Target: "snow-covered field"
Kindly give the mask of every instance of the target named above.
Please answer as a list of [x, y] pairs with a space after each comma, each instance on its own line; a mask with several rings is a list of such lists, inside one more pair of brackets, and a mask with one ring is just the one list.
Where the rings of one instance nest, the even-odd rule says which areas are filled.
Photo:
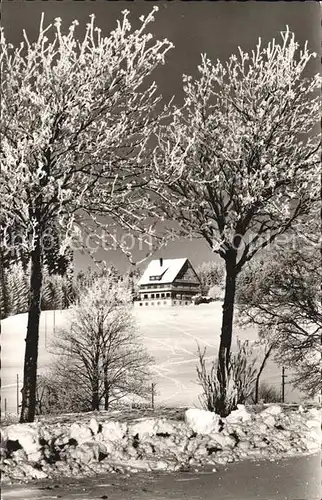
[[[185, 405], [189, 406], [198, 405], [198, 396], [200, 389], [196, 381], [196, 373], [197, 343], [202, 347], [207, 347], [207, 353], [211, 358], [216, 354], [220, 336], [222, 305], [221, 301], [208, 304], [203, 304], [196, 306], [142, 309], [138, 308], [133, 309], [144, 344], [148, 350], [156, 359], [153, 381], [157, 384], [156, 388], [157, 392], [156, 403], [170, 405]], [[23, 364], [27, 318], [27, 314], [20, 314], [6, 319], [1, 322], [2, 331], [1, 340], [2, 360], [2, 371], [1, 408], [3, 411], [6, 398], [7, 412], [12, 413], [16, 412], [17, 388], [17, 375], [18, 373], [20, 389], [23, 375]], [[63, 311], [46, 311], [41, 313], [39, 353], [39, 370], [45, 371], [50, 362], [51, 355], [48, 349], [54, 333], [68, 318], [68, 310]], [[262, 379], [279, 388], [281, 379], [280, 370], [273, 362], [269, 362], [267, 367], [264, 371]], [[235, 342], [237, 334], [240, 339], [256, 340], [257, 334], [255, 329], [245, 329], [235, 328]], [[286, 387], [286, 401], [290, 402], [299, 400], [299, 394]]]

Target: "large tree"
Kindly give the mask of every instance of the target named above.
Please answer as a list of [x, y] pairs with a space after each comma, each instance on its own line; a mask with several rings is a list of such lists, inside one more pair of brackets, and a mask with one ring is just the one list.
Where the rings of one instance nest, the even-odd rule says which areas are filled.
[[[105, 410], [109, 409], [110, 404], [129, 395], [137, 395], [144, 396], [150, 388], [148, 383], [151, 376], [150, 367], [153, 360], [142, 346], [131, 312], [132, 304], [132, 296], [128, 284], [117, 279], [112, 271], [107, 271], [104, 276], [97, 278], [89, 287], [82, 289], [77, 303], [71, 310], [71, 318], [67, 325], [58, 332], [53, 344], [57, 359], [52, 374], [61, 381], [61, 385], [71, 398], [75, 397], [79, 400], [89, 409], [99, 410], [103, 402]], [[79, 389], [77, 394], [71, 395], [78, 384]]]
[[264, 48], [259, 40], [255, 49], [249, 54], [240, 49], [237, 55], [232, 55], [227, 62], [211, 62], [204, 54], [198, 67], [199, 77], [183, 76], [184, 105], [173, 109], [173, 120], [159, 132], [159, 147], [154, 160], [154, 190], [159, 196], [159, 208], [169, 219], [178, 221], [183, 233], [203, 238], [224, 261], [226, 273], [222, 322], [217, 373], [222, 390], [217, 409], [223, 415], [226, 411], [226, 377], [232, 341], [233, 319], [237, 277], [244, 265], [293, 225], [299, 216], [308, 211], [318, 190], [319, 138], [316, 133], [320, 110], [320, 99], [317, 94], [320, 87], [320, 76], [310, 76], [310, 61], [316, 56], [305, 46], [300, 48], [291, 32], [287, 30], [281, 33], [281, 42], [272, 41]]
[[[42, 19], [38, 38], [32, 43], [24, 32], [24, 42], [15, 48], [7, 41], [1, 29], [0, 53], [1, 79], [0, 172], [1, 226], [18, 226], [31, 262], [28, 317], [22, 398], [21, 422], [34, 420], [41, 291], [44, 259], [44, 241], [52, 227], [59, 228], [59, 240], [68, 246], [70, 236], [76, 225], [83, 231], [103, 222], [99, 217], [105, 215], [109, 220], [135, 231], [138, 227], [142, 210], [142, 200], [138, 194], [139, 188], [146, 183], [145, 169], [151, 153], [149, 140], [163, 114], [159, 110], [160, 98], [156, 85], [151, 79], [151, 74], [156, 67], [164, 62], [165, 56], [171, 45], [167, 40], [159, 41], [146, 31], [153, 18], [153, 11], [146, 17], [140, 17], [141, 25], [137, 30], [132, 30], [128, 17], [128, 11], [123, 11], [123, 18], [109, 36], [103, 36], [92, 15], [82, 37], [76, 35], [78, 22], [74, 21], [66, 32], [62, 30], [61, 19], [57, 18], [53, 24], [45, 28]], [[91, 218], [92, 224], [85, 220]]]

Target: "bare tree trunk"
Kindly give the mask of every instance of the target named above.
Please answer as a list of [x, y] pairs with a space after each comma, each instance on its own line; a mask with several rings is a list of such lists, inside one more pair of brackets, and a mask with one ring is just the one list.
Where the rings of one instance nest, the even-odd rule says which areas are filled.
[[104, 409], [107, 410], [109, 409], [109, 398], [110, 386], [108, 378], [108, 361], [106, 360], [104, 360]]
[[136, 268], [136, 264], [132, 263], [132, 267], [130, 272], [129, 275], [131, 286], [131, 293], [132, 301], [134, 304], [135, 298], [135, 294], [134, 277], [134, 272]]
[[259, 370], [256, 378], [255, 389], [255, 404], [259, 403], [258, 402], [259, 396], [259, 388], [260, 378], [267, 361], [273, 348], [273, 345], [271, 345], [265, 355]]
[[225, 292], [223, 308], [222, 324], [219, 350], [217, 375], [221, 390], [221, 397], [219, 402], [218, 400], [217, 410], [221, 416], [226, 416], [226, 405], [225, 405], [227, 385], [226, 375], [229, 367], [230, 354], [232, 339], [235, 294], [236, 290], [236, 282], [237, 274], [235, 269], [237, 252], [233, 250], [228, 253], [226, 264], [226, 273]]
[[92, 396], [91, 409], [94, 411], [99, 409], [100, 400], [99, 389], [100, 378], [99, 375], [99, 338], [98, 338], [96, 347], [96, 351], [94, 361], [93, 369], [92, 390]]
[[38, 351], [39, 334], [40, 310], [40, 305], [42, 282], [42, 251], [40, 238], [37, 238], [34, 249], [31, 253], [31, 270], [29, 294], [29, 308], [27, 329], [24, 365], [24, 377], [22, 393], [22, 403], [20, 419], [20, 423], [29, 422], [33, 422], [35, 417], [36, 397], [36, 383], [37, 373]]
[[93, 378], [92, 385], [92, 396], [91, 407], [92, 411], [99, 410], [99, 380], [98, 373], [96, 373]]
[[2, 297], [1, 304], [1, 316], [0, 314], [1, 319], [3, 319], [7, 317], [9, 313], [9, 306], [8, 293], [6, 279], [5, 260], [4, 253], [2, 245], [0, 245], [0, 261], [1, 283], [1, 293]]
[[110, 404], [109, 397], [109, 384], [107, 383], [106, 385], [105, 383], [104, 396], [105, 394], [104, 409], [107, 410], [109, 409], [109, 402]]

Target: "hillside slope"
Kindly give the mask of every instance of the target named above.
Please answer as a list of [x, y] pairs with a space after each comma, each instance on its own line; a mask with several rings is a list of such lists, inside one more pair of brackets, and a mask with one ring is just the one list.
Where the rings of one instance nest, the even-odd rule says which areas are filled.
[[[156, 360], [153, 381], [157, 383], [157, 393], [156, 402], [169, 405], [193, 405], [198, 404], [198, 396], [200, 389], [196, 382], [196, 361], [197, 343], [206, 348], [210, 358], [216, 354], [219, 343], [222, 307], [221, 301], [197, 306], [147, 309], [134, 308], [133, 313], [136, 319], [143, 343]], [[23, 376], [24, 342], [27, 320], [27, 314], [20, 314], [1, 321], [2, 333], [2, 408], [4, 410], [4, 400], [7, 399], [7, 412], [16, 412], [16, 375], [18, 374], [20, 384]], [[41, 313], [39, 351], [39, 371], [45, 371], [51, 360], [50, 345], [55, 333], [68, 319], [68, 310], [62, 311], [45, 311]], [[280, 371], [274, 363], [270, 362], [262, 378], [278, 386], [280, 382]], [[234, 338], [238, 335], [242, 339], [256, 340], [257, 336], [256, 330], [248, 328], [244, 330], [236, 328]], [[295, 395], [286, 390], [289, 400], [295, 400]]]

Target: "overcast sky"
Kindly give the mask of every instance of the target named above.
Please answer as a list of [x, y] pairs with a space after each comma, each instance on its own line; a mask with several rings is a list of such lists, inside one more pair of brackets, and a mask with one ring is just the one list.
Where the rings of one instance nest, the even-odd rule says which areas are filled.
[[[115, 21], [121, 17], [121, 11], [126, 7], [131, 13], [131, 19], [135, 23], [139, 16], [150, 11], [153, 5], [158, 5], [160, 9], [150, 30], [157, 38], [167, 38], [174, 43], [175, 47], [168, 55], [166, 65], [155, 73], [155, 79], [164, 98], [168, 99], [173, 95], [177, 95], [177, 100], [181, 98], [181, 77], [183, 73], [194, 75], [200, 59], [200, 54], [205, 52], [213, 60], [219, 59], [224, 60], [240, 46], [248, 50], [254, 47], [259, 36], [265, 42], [275, 37], [288, 25], [295, 33], [298, 41], [302, 44], [307, 40], [311, 49], [320, 53], [320, 8], [318, 2], [253, 2], [187, 1], [181, 0], [165, 1], [136, 0], [132, 1], [82, 0], [5, 0], [2, 3], [2, 24], [5, 28], [6, 36], [12, 43], [17, 44], [22, 40], [22, 30], [25, 29], [30, 40], [35, 39], [39, 25], [41, 13], [45, 13], [45, 24], [49, 24], [55, 17], [61, 17], [66, 28], [75, 18], [84, 26], [92, 12], [96, 15], [96, 22], [104, 34], [108, 34], [115, 26]], [[196, 266], [202, 261], [212, 259], [212, 254], [205, 244], [198, 242], [183, 241], [170, 244], [161, 254], [165, 257], [189, 257]], [[113, 250], [107, 254], [108, 261], [123, 269], [126, 265], [126, 259]], [[311, 68], [312, 73], [319, 71], [319, 59]], [[77, 257], [77, 266], [84, 265], [85, 259]]]

